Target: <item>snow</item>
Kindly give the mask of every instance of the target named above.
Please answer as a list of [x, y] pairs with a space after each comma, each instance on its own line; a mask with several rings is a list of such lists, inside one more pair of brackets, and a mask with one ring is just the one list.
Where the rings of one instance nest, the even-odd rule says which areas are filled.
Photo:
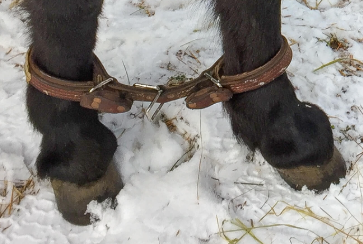
[[[48, 181], [35, 180], [35, 188], [32, 194], [26, 194], [19, 205], [13, 204], [15, 211], [0, 218], [0, 243], [8, 244], [123, 243], [137, 244], [196, 243], [220, 244], [227, 242], [219, 232], [222, 227], [229, 238], [241, 238], [246, 232], [227, 221], [238, 219], [248, 228], [254, 226], [252, 233], [263, 243], [293, 244], [302, 243], [357, 243], [363, 240], [363, 206], [361, 187], [363, 161], [360, 157], [362, 152], [363, 118], [363, 78], [358, 75], [344, 77], [338, 72], [343, 66], [337, 63], [315, 72], [313, 70], [335, 59], [352, 55], [355, 59], [363, 60], [363, 2], [359, 0], [323, 0], [317, 11], [309, 9], [301, 1], [284, 0], [282, 4], [282, 32], [292, 44], [294, 59], [287, 70], [299, 98], [319, 105], [330, 116], [336, 145], [346, 160], [350, 171], [340, 183], [319, 194], [308, 190], [294, 191], [283, 181], [275, 170], [267, 164], [259, 152], [253, 153], [236, 141], [220, 104], [200, 111], [187, 110], [182, 99], [164, 105], [159, 116], [154, 123], [149, 122], [142, 112], [149, 104], [135, 103], [130, 112], [116, 115], [104, 114], [101, 119], [117, 136], [119, 148], [115, 155], [125, 186], [117, 197], [119, 205], [115, 210], [108, 208], [107, 202], [100, 204], [90, 203], [88, 211], [101, 220], [85, 227], [74, 226], [63, 220], [56, 207], [53, 191]], [[184, 74], [188, 77], [196, 77], [198, 73], [213, 64], [221, 54], [220, 41], [214, 25], [210, 23], [206, 7], [201, 2], [186, 0], [145, 0], [145, 10], [138, 8], [139, 0], [105, 0], [103, 14], [101, 18], [96, 52], [109, 72], [123, 82], [132, 84], [138, 82], [154, 85], [166, 83], [169, 77]], [[24, 24], [19, 19], [19, 13], [9, 9], [11, 0], [1, 0], [0, 5], [0, 177], [0, 194], [4, 188], [11, 192], [13, 185], [28, 179], [34, 171], [34, 162], [39, 151], [40, 135], [33, 131], [28, 123], [24, 103], [25, 79], [22, 66], [27, 46], [27, 36]], [[327, 39], [331, 33], [348, 43], [348, 49], [335, 51], [316, 38]], [[239, 243], [260, 243], [247, 233]], [[9, 204], [10, 194], [0, 195], [0, 204]], [[182, 53], [194, 54], [198, 60]], [[307, 0], [313, 7], [316, 0]], [[170, 132], [172, 126], [176, 131]]]

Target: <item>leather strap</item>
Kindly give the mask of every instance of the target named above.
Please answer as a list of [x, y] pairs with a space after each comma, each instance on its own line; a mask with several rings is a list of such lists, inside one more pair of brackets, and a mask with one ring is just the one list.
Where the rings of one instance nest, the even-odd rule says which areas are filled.
[[[165, 85], [154, 87], [146, 85], [136, 85], [130, 86], [119, 83], [116, 78], [109, 75], [95, 54], [93, 64], [94, 69], [93, 80], [83, 82], [66, 80], [52, 76], [43, 71], [36, 63], [33, 57], [31, 47], [27, 54], [24, 68], [27, 82], [43, 93], [50, 96], [70, 101], [81, 102], [81, 106], [105, 112], [117, 113], [126, 111], [130, 108], [106, 108], [109, 106], [118, 106], [119, 100], [125, 99], [130, 102], [135, 101], [152, 101], [160, 103], [164, 103], [193, 95], [193, 101], [202, 101], [193, 104], [190, 108], [200, 109], [217, 102], [226, 101], [233, 96], [224, 91], [217, 94], [214, 93], [219, 89], [208, 89], [201, 93], [202, 89], [217, 87], [230, 90], [232, 94], [241, 93], [256, 89], [267, 84], [283, 74], [290, 63], [292, 58], [292, 52], [285, 37], [283, 37], [282, 45], [278, 53], [268, 62], [264, 65], [252, 71], [232, 76], [227, 76], [223, 75], [223, 57], [216, 61], [214, 65], [208, 69], [202, 72], [200, 76], [190, 81], [175, 86]], [[94, 90], [101, 91], [105, 91], [97, 93], [97, 101], [103, 106], [97, 106], [93, 103], [95, 100]], [[106, 93], [106, 103], [102, 105], [102, 101]], [[199, 93], [203, 97], [198, 97]], [[210, 99], [206, 103], [205, 99]], [[107, 84], [101, 85], [107, 81]]]
[[223, 87], [230, 89], [234, 94], [241, 93], [256, 89], [267, 84], [283, 74], [291, 62], [292, 58], [292, 51], [285, 37], [283, 36], [283, 42], [281, 47], [278, 53], [268, 62], [264, 65], [254, 70], [240, 74], [232, 76], [223, 76], [223, 62], [218, 62], [215, 68], [216, 79], [220, 80]]

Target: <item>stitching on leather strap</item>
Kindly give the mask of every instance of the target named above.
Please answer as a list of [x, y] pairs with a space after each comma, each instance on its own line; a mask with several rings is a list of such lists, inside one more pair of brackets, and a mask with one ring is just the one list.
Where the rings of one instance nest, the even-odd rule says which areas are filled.
[[[87, 102], [97, 102], [102, 103], [105, 94], [108, 94], [101, 107], [103, 112], [117, 111], [114, 109], [108, 109], [108, 106], [119, 106], [116, 104], [126, 97], [128, 101], [153, 101], [158, 93], [155, 89], [149, 89], [147, 85], [141, 87], [125, 85], [118, 82], [117, 79], [109, 75], [96, 55], [94, 55], [93, 68], [94, 75], [93, 81], [79, 82], [81, 81], [70, 81], [52, 76], [43, 71], [35, 62], [32, 55], [32, 49], [30, 48], [26, 56], [26, 61], [24, 67], [27, 82], [41, 92], [50, 96], [66, 100], [81, 102], [81, 105], [91, 109], [96, 109], [100, 106], [90, 106], [86, 103], [81, 101], [87, 96]], [[218, 60], [208, 69], [202, 72], [200, 76], [192, 80], [176, 86], [171, 86], [165, 85], [159, 86], [163, 91], [158, 97], [156, 102], [160, 103], [164, 103], [197, 94], [203, 94], [202, 99], [212, 99], [208, 97], [216, 97], [215, 93], [222, 94], [228, 94], [224, 92], [218, 92], [218, 89], [207, 89], [212, 94], [196, 93], [204, 89], [219, 86], [219, 89], [228, 89], [234, 94], [241, 93], [257, 89], [269, 83], [274, 80], [285, 72], [292, 59], [292, 52], [285, 37], [283, 37], [282, 45], [279, 51], [272, 59], [262, 66], [251, 71], [231, 76], [227, 76], [223, 75], [223, 56]], [[203, 106], [209, 106], [216, 102], [198, 100], [198, 97], [192, 96], [201, 103], [193, 103], [193, 108], [203, 108]], [[97, 85], [97, 95], [92, 96], [89, 90], [94, 90]], [[227, 101], [231, 96], [224, 95], [226, 96], [221, 98], [217, 101]], [[102, 85], [101, 82], [107, 80], [107, 84]]]

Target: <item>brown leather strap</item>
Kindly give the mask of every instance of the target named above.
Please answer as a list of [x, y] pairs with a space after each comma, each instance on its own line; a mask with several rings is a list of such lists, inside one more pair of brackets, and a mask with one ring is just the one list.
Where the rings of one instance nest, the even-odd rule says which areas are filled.
[[[204, 99], [212, 99], [208, 102], [202, 101], [200, 103], [190, 102], [194, 105], [189, 108], [202, 108], [213, 103], [228, 100], [232, 96], [225, 92], [219, 92], [217, 96], [215, 93], [216, 89], [206, 89], [211, 93], [199, 92], [203, 89], [210, 87], [217, 87], [226, 88], [235, 94], [253, 90], [267, 84], [283, 74], [290, 63], [292, 58], [292, 52], [285, 37], [283, 37], [283, 43], [278, 53], [266, 64], [252, 71], [232, 76], [223, 76], [223, 57], [218, 60], [212, 67], [206, 70], [197, 78], [176, 86], [162, 85], [156, 89], [146, 85], [138, 86], [130, 86], [119, 83], [116, 78], [110, 76], [106, 71], [99, 59], [94, 54], [94, 70], [93, 81], [89, 81], [83, 82], [66, 80], [52, 76], [41, 70], [35, 61], [32, 55], [32, 49], [30, 48], [27, 54], [25, 66], [26, 79], [28, 83], [40, 91], [50, 96], [66, 100], [81, 102], [81, 105], [93, 109], [100, 110], [104, 112], [123, 112], [129, 110], [124, 108], [119, 108], [107, 109], [108, 104], [101, 106], [91, 106], [93, 90], [103, 90], [109, 92], [104, 92], [98, 93], [97, 101], [102, 102], [103, 94], [107, 94], [107, 100], [112, 107], [115, 103], [119, 103], [119, 99], [127, 98], [127, 101], [140, 101], [152, 101], [158, 96], [156, 103], [164, 103], [185, 97], [197, 94], [202, 94]], [[102, 84], [105, 80], [110, 81], [98, 89], [94, 89], [98, 85]], [[198, 98], [194, 101], [199, 101]], [[211, 77], [208, 78], [206, 74]]]
[[292, 51], [285, 37], [283, 37], [283, 42], [281, 47], [278, 53], [268, 62], [264, 65], [254, 70], [240, 74], [232, 76], [223, 76], [223, 62], [220, 62], [216, 65], [215, 70], [216, 78], [221, 81], [222, 86], [227, 88], [231, 90], [234, 94], [241, 93], [256, 89], [267, 84], [283, 74], [286, 70], [290, 63], [292, 59]]

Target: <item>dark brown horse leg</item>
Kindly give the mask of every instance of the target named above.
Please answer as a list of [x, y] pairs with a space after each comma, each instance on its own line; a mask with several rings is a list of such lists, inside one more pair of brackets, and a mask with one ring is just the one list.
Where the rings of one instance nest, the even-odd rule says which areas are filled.
[[[90, 216], [85, 214], [88, 203], [92, 200], [102, 201], [109, 197], [114, 198], [123, 186], [120, 177], [112, 160], [118, 143], [112, 132], [99, 122], [97, 112], [82, 108], [78, 103], [58, 99], [45, 95], [30, 86], [27, 89], [27, 106], [30, 121], [43, 136], [41, 146], [41, 151], [36, 162], [38, 174], [41, 178], [50, 178], [54, 191], [58, 207], [64, 218], [74, 224], [85, 225], [90, 223]], [[93, 71], [92, 62], [92, 51], [95, 45], [98, 17], [101, 11], [103, 0], [25, 0], [22, 7], [29, 14], [28, 23], [35, 62], [43, 69], [55, 76], [71, 80], [91, 80]]]
[[[346, 165], [339, 152], [335, 149], [330, 124], [325, 113], [315, 105], [299, 101], [296, 97], [292, 86], [286, 73], [271, 83], [257, 90], [234, 96], [230, 101], [225, 103], [224, 106], [230, 117], [233, 131], [237, 138], [244, 141], [252, 150], [259, 148], [262, 154], [269, 163], [274, 166], [287, 183], [295, 189], [300, 189], [304, 184], [310, 189], [323, 190], [329, 187], [331, 183], [339, 182], [339, 178], [346, 176]], [[220, 27], [223, 40], [223, 46], [225, 54], [225, 74], [233, 75], [254, 69], [264, 64], [276, 54], [281, 45], [281, 4], [279, 0], [215, 0], [215, 13], [220, 19]]]

